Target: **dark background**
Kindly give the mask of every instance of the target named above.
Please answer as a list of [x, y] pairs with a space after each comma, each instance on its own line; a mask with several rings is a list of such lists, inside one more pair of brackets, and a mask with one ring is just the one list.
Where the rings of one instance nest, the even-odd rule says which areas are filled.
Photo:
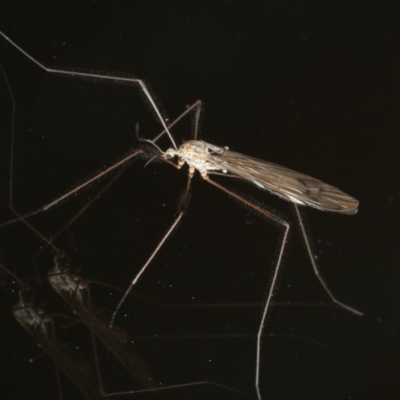
[[[339, 187], [361, 201], [358, 215], [346, 216], [303, 210], [323, 275], [338, 299], [366, 313], [362, 319], [333, 306], [312, 273], [291, 207], [282, 200], [226, 178], [226, 185], [293, 222], [292, 233], [262, 349], [261, 382], [262, 398], [353, 399], [400, 399], [399, 370], [399, 184], [398, 147], [400, 88], [398, 12], [377, 2], [244, 2], [214, 1], [211, 5], [188, 1], [165, 2], [133, 1], [70, 2], [49, 7], [31, 2], [6, 2], [1, 6], [0, 30], [42, 64], [56, 68], [145, 78], [167, 118], [173, 119], [198, 98], [205, 102], [200, 137], [206, 141], [287, 166]], [[143, 297], [130, 296], [118, 319], [119, 326], [128, 330], [136, 350], [161, 385], [209, 380], [236, 388], [254, 398], [255, 337], [280, 241], [281, 230], [196, 177], [185, 217], [134, 291]], [[0, 84], [1, 223], [14, 215], [9, 211], [10, 153], [14, 154], [13, 204], [22, 214], [42, 206], [82, 180], [136, 147], [135, 125], [139, 124], [140, 135], [151, 139], [161, 130], [148, 104], [136, 86], [54, 76], [41, 70], [0, 37], [0, 60], [16, 100], [14, 151], [10, 151], [12, 124], [12, 102], [3, 77]], [[185, 183], [185, 174], [164, 164], [137, 159], [56, 243], [70, 255], [73, 267], [87, 279], [114, 285], [106, 288], [91, 283], [94, 305], [113, 311], [124, 289], [150, 254], [176, 215]], [[58, 398], [54, 365], [12, 318], [11, 310], [17, 299], [18, 285], [5, 275], [2, 279], [2, 393], [13, 393], [10, 398], [26, 396], [32, 399]], [[38, 253], [44, 244], [21, 223], [0, 229], [2, 262], [32, 288], [38, 305], [52, 313], [56, 321], [55, 335], [64, 343], [77, 347], [81, 357], [93, 361], [88, 331], [78, 325], [65, 330], [67, 309], [51, 291], [45, 279], [53, 257], [50, 251]], [[105, 178], [75, 198], [30, 220], [46, 237], [51, 237], [110, 180]], [[195, 399], [246, 398], [210, 385], [157, 393], [129, 395], [123, 398]], [[99, 363], [107, 391], [137, 388], [106, 352], [100, 352]], [[174, 132], [178, 143], [191, 138], [192, 132], [189, 121]], [[64, 378], [61, 388], [65, 398], [76, 398], [80, 393]]]

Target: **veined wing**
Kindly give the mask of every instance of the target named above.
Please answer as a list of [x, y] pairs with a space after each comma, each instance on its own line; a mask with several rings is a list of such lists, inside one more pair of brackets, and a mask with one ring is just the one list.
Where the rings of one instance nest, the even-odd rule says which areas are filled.
[[348, 214], [356, 214], [359, 202], [355, 199], [336, 188], [319, 180], [276, 164], [224, 149], [223, 153], [210, 155], [216, 161], [220, 163], [221, 169], [225, 169], [235, 175], [275, 194], [286, 200], [299, 204], [316, 208], [320, 210]]

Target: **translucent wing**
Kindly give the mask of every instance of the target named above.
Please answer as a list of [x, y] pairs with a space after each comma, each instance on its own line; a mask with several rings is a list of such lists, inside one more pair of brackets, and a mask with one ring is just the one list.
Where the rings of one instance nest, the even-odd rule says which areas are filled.
[[355, 199], [336, 188], [321, 181], [301, 173], [297, 172], [276, 164], [268, 162], [225, 149], [220, 153], [209, 154], [210, 159], [212, 157], [216, 163], [220, 164], [221, 169], [225, 169], [231, 173], [289, 201], [299, 204], [316, 208], [321, 210], [347, 214], [356, 214], [359, 202]]

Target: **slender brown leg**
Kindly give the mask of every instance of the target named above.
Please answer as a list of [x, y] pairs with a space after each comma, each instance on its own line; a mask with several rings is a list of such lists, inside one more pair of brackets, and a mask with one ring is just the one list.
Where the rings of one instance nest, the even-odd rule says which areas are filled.
[[267, 316], [271, 305], [274, 294], [276, 283], [282, 263], [283, 256], [285, 252], [286, 245], [290, 229], [289, 223], [266, 210], [249, 201], [236, 193], [228, 189], [216, 182], [210, 179], [208, 175], [202, 177], [208, 182], [241, 202], [259, 213], [279, 224], [283, 229], [283, 235], [281, 245], [272, 278], [271, 285], [268, 292], [265, 304], [257, 333], [256, 354], [255, 388], [256, 388], [258, 399], [261, 400], [261, 394], [259, 386], [260, 380], [261, 349], [263, 333]]

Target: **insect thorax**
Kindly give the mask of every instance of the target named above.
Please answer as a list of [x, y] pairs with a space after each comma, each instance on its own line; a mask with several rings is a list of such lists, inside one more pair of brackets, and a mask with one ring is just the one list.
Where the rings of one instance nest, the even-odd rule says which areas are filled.
[[169, 149], [165, 154], [170, 157], [176, 156], [179, 158], [181, 163], [187, 163], [190, 168], [198, 170], [203, 176], [207, 174], [207, 171], [217, 171], [223, 169], [218, 158], [226, 149], [203, 141], [192, 140], [184, 143], [177, 149]]

